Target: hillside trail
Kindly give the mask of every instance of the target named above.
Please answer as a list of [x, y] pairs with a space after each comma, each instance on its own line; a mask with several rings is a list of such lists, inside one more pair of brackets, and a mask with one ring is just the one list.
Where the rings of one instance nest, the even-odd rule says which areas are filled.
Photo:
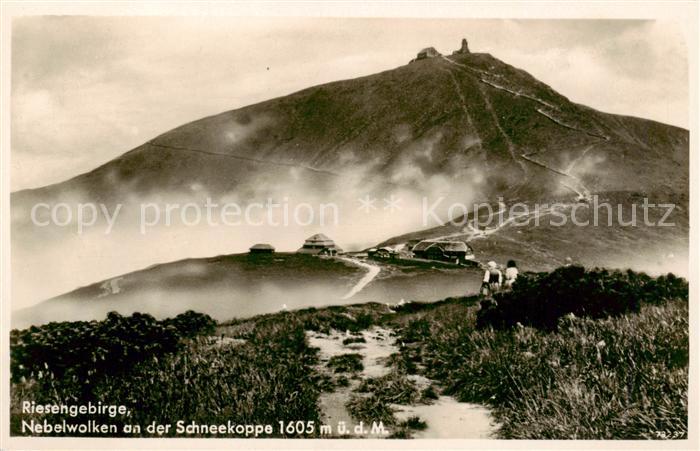
[[591, 197], [590, 191], [586, 188], [581, 179], [573, 175], [569, 172], [560, 170], [552, 167], [531, 157], [532, 154], [521, 154], [521, 158], [522, 158], [529, 162], [552, 172], [560, 176], [567, 177], [577, 184], [577, 186], [573, 186], [562, 181], [561, 185], [577, 194], [577, 200], [584, 200], [588, 201]]
[[[355, 435], [354, 431], [359, 422], [352, 417], [346, 406], [352, 396], [363, 396], [367, 394], [354, 393], [364, 379], [381, 377], [390, 373], [392, 368], [388, 366], [391, 355], [400, 352], [391, 329], [375, 326], [357, 335], [335, 331], [328, 334], [306, 331], [310, 346], [320, 349], [319, 362], [315, 369], [322, 374], [337, 376], [327, 365], [331, 357], [349, 353], [358, 353], [362, 356], [363, 369], [354, 376], [348, 375], [349, 385], [345, 387], [336, 387], [331, 391], [322, 393], [319, 402], [322, 413], [322, 423], [331, 426], [333, 436], [356, 438], [385, 438], [392, 429], [386, 425], [388, 434], [381, 435], [371, 435], [368, 430], [372, 425], [364, 424], [366, 431]], [[431, 404], [398, 405], [392, 404], [397, 419], [401, 421], [413, 416], [418, 416], [428, 424], [426, 430], [412, 432], [413, 438], [448, 438], [473, 439], [494, 438], [497, 426], [486, 406], [459, 402], [450, 396], [441, 396]], [[420, 375], [406, 375], [413, 382], [418, 390], [422, 390], [436, 383]], [[353, 343], [343, 344], [344, 338], [360, 336], [364, 339], [365, 343]], [[342, 421], [346, 433], [341, 433], [338, 428]]]
[[337, 173], [295, 163], [268, 160], [229, 153], [217, 152], [204, 149], [186, 146], [178, 146], [156, 143], [154, 139], [145, 144], [154, 147], [171, 150], [196, 153], [213, 156], [233, 159], [275, 166], [296, 168], [308, 171], [336, 177], [340, 175]]
[[[538, 152], [528, 154], [522, 153], [518, 156], [523, 160], [543, 168], [559, 176], [567, 177], [574, 185], [561, 181], [562, 186], [575, 193], [579, 201], [590, 201], [591, 193], [580, 178], [573, 174], [576, 165], [599, 143], [610, 141], [610, 137], [599, 132], [590, 130], [573, 125], [558, 117], [559, 107], [534, 95], [520, 91], [513, 90], [493, 80], [502, 79], [501, 75], [478, 69], [469, 66], [455, 61], [441, 54], [442, 59], [450, 64], [467, 70], [482, 83], [494, 88], [507, 92], [517, 97], [521, 97], [536, 102], [542, 106], [534, 108], [537, 113], [547, 118], [559, 126], [585, 134], [597, 140], [592, 143], [564, 170], [554, 168], [548, 164], [532, 158], [532, 155]], [[522, 161], [517, 159], [515, 153], [515, 146], [503, 129], [494, 110], [483, 89], [478, 86], [493, 121], [501, 134], [505, 139], [510, 154], [518, 163], [523, 170], [524, 168]], [[464, 96], [459, 90], [459, 86], [453, 73], [448, 70], [456, 87], [464, 111], [467, 112], [467, 107]], [[471, 126], [471, 119], [468, 115], [468, 120]]]
[[[459, 237], [466, 242], [470, 242], [477, 239], [485, 238], [500, 231], [507, 226], [514, 224], [521, 221], [526, 224], [534, 220], [535, 221], [542, 217], [567, 208], [568, 207], [564, 204], [543, 208], [536, 208], [532, 211], [525, 212], [515, 215], [510, 215], [492, 227], [480, 229], [476, 219], [467, 222], [466, 226], [461, 231], [430, 238], [434, 240], [446, 240]], [[491, 218], [499, 216], [507, 211], [507, 207], [504, 203], [499, 203], [500, 209], [490, 214]]]
[[567, 168], [565, 172], [569, 174], [572, 173], [572, 172], [575, 168], [585, 157], [596, 145], [597, 144], [593, 144], [589, 145], [581, 152], [579, 156], [572, 161]]
[[342, 299], [347, 299], [351, 298], [358, 293], [376, 277], [379, 273], [381, 269], [379, 266], [373, 265], [353, 258], [347, 257], [340, 257], [340, 259], [346, 261], [350, 263], [364, 268], [368, 270], [364, 277], [361, 278]]

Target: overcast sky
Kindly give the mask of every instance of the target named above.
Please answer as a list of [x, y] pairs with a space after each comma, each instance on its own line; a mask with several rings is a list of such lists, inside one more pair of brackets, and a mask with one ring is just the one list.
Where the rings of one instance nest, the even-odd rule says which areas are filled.
[[12, 30], [12, 119], [11, 188], [15, 190], [55, 183], [91, 169], [176, 126], [198, 118], [289, 93], [324, 82], [367, 75], [406, 64], [420, 48], [432, 45], [445, 54], [458, 48], [462, 37], [468, 38], [472, 52], [488, 52], [506, 62], [527, 71], [573, 101], [608, 112], [644, 117], [688, 128], [687, 49], [676, 24], [667, 22], [609, 20], [605, 21], [561, 20], [532, 21], [377, 19], [281, 19], [85, 17], [34, 17], [14, 19]]

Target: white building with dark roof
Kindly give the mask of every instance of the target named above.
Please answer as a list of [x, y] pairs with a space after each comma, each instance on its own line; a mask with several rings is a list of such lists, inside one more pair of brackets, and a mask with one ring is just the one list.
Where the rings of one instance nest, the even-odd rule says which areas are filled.
[[306, 239], [304, 245], [296, 252], [301, 254], [322, 255], [335, 255], [343, 253], [343, 250], [335, 244], [335, 242], [324, 234], [318, 233]]

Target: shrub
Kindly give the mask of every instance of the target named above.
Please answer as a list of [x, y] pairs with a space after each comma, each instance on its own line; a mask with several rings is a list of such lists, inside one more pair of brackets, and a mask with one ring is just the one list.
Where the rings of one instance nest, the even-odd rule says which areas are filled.
[[346, 387], [350, 386], [350, 382], [349, 380], [346, 376], [340, 375], [336, 380], [336, 386], [339, 387]]
[[189, 310], [184, 313], [180, 314], [173, 318], [169, 318], [162, 321], [164, 326], [172, 326], [176, 328], [180, 336], [189, 338], [200, 335], [210, 335], [214, 333], [217, 323], [208, 315]]
[[492, 305], [483, 307], [478, 316], [478, 326], [511, 327], [518, 323], [543, 329], [552, 330], [556, 328], [558, 319], [567, 314], [596, 318], [618, 315], [629, 312], [637, 312], [643, 303], [659, 304], [667, 300], [680, 298], [687, 300], [688, 286], [686, 281], [671, 274], [654, 279], [642, 273], [615, 271], [600, 269], [587, 270], [580, 266], [560, 267], [551, 273], [524, 274], [516, 280], [512, 291], [497, 293], [494, 297], [496, 302]]
[[[220, 424], [229, 420], [241, 424], [275, 424], [279, 421], [319, 421], [318, 401], [319, 387], [324, 381], [312, 370], [318, 359], [316, 351], [308, 346], [302, 324], [298, 321], [291, 320], [283, 322], [262, 321], [248, 334], [245, 342], [236, 346], [212, 346], [209, 340], [198, 338], [182, 341], [175, 352], [145, 358], [117, 374], [107, 374], [94, 384], [90, 396], [106, 404], [124, 405], [131, 409], [130, 423], [146, 425], [154, 421], [163, 424], [173, 424], [179, 420], [204, 424]], [[76, 388], [64, 379], [54, 381], [55, 391], [38, 390], [32, 381], [12, 385], [12, 434], [19, 434], [19, 418], [28, 419], [21, 413], [21, 401], [30, 399], [39, 402], [66, 403]], [[175, 331], [175, 325], [168, 325], [168, 330]], [[122, 343], [126, 349], [133, 344]], [[63, 418], [49, 418], [55, 422]], [[144, 429], [141, 435], [149, 436]], [[42, 416], [32, 416], [40, 421]], [[205, 326], [209, 321], [200, 321]]]
[[11, 334], [11, 369], [13, 381], [35, 378], [41, 383], [51, 380], [64, 380], [65, 384], [71, 384], [81, 389], [78, 398], [85, 398], [100, 379], [109, 374], [118, 374], [142, 360], [174, 351], [177, 347], [180, 339], [178, 331], [174, 326], [166, 325], [154, 319], [151, 315], [136, 313], [128, 317], [122, 316], [115, 312], [110, 312], [104, 321], [50, 323], [40, 327], [34, 326], [21, 331], [13, 330]]
[[182, 338], [192, 337], [204, 333], [213, 333], [215, 321], [206, 315], [189, 311], [173, 318], [159, 321], [149, 314], [135, 313], [129, 317], [111, 311], [103, 321], [77, 322], [54, 322], [39, 327], [33, 326], [24, 330], [12, 330], [11, 335], [11, 366], [12, 380], [16, 382], [22, 379], [38, 378], [43, 381], [48, 375], [50, 379], [63, 379], [83, 388], [83, 394], [87, 395], [94, 384], [107, 374], [112, 375], [119, 374], [141, 361], [176, 350]]
[[304, 315], [304, 329], [327, 334], [332, 330], [336, 330], [344, 332], [349, 331], [355, 333], [367, 329], [375, 323], [375, 317], [379, 315], [365, 312], [354, 313], [343, 307], [330, 307], [326, 310], [317, 312], [312, 315]]

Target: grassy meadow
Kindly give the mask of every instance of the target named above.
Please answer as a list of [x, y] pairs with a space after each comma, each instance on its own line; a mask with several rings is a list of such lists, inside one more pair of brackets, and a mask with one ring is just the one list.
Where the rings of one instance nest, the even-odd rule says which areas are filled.
[[[498, 424], [497, 437], [509, 439], [678, 439], [687, 437], [688, 344], [688, 282], [672, 276], [653, 278], [644, 274], [568, 267], [545, 273], [524, 274], [512, 290], [487, 301], [477, 296], [446, 299], [435, 303], [409, 303], [395, 307], [374, 303], [284, 312], [218, 323], [194, 311], [162, 322], [147, 315], [120, 316], [115, 314], [102, 321], [52, 324], [11, 332], [12, 381], [11, 434], [22, 435], [21, 421], [62, 420], [60, 416], [21, 413], [22, 400], [40, 403], [85, 403], [89, 401], [125, 405], [132, 410], [131, 423], [174, 423], [179, 420], [207, 424], [231, 422], [274, 425], [273, 437], [320, 437], [318, 427], [311, 430], [277, 428], [279, 422], [313, 421], [317, 427], [323, 420], [319, 396], [357, 377], [363, 362], [351, 351], [327, 363], [331, 376], [319, 370], [318, 349], [310, 347], [306, 332], [325, 333], [335, 330], [346, 332], [348, 346], [362, 341], [356, 334], [373, 326], [385, 327], [394, 334], [399, 351], [390, 357], [390, 371], [384, 376], [359, 380], [346, 406], [353, 418], [367, 422], [380, 420], [393, 428], [391, 438], [405, 438], [427, 426], [418, 416], [399, 421], [392, 406], [432, 402], [441, 394], [488, 406]], [[428, 387], [417, 387], [410, 375], [420, 375], [434, 382]], [[154, 436], [144, 431], [139, 436]]]

